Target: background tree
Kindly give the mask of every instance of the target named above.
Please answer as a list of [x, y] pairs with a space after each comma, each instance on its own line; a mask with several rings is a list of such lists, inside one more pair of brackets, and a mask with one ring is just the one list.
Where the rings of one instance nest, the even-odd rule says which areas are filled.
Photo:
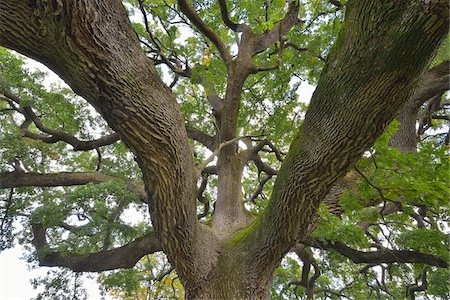
[[[420, 291], [445, 298], [448, 248], [444, 222], [448, 216], [447, 158], [442, 143], [448, 143], [448, 136], [427, 138], [417, 150], [417, 139], [433, 126], [432, 117], [446, 121], [446, 102], [441, 99], [448, 86], [448, 45], [443, 46], [431, 69], [430, 65], [448, 31], [448, 3], [407, 1], [351, 1], [345, 5], [337, 1], [308, 2], [267, 1], [255, 7], [255, 3], [146, 1], [125, 2], [128, 13], [138, 22], [131, 24], [120, 1], [59, 2], [41, 1], [0, 1], [0, 44], [46, 64], [65, 80], [79, 97], [65, 89], [48, 90], [41, 86], [42, 74], [26, 72], [20, 59], [2, 49], [0, 91], [2, 95], [2, 169], [0, 187], [4, 188], [2, 212], [2, 249], [12, 246], [14, 239], [34, 245], [33, 256], [41, 265], [63, 267], [78, 272], [97, 272], [137, 266], [131, 271], [112, 272], [101, 277], [102, 283], [120, 297], [155, 297], [180, 292], [179, 279], [189, 299], [268, 298], [272, 281], [272, 297], [348, 297], [352, 298], [413, 297]], [[296, 94], [300, 80], [306, 79], [318, 85], [306, 114]], [[396, 116], [400, 123], [384, 135], [353, 171], [347, 173]], [[163, 250], [178, 275], [170, 274], [172, 267], [156, 266], [160, 259], [147, 256]], [[131, 209], [144, 215], [141, 220], [125, 220]], [[24, 229], [14, 233], [12, 223], [20, 218]], [[170, 280], [157, 291], [155, 281]], [[413, 125], [418, 118], [420, 122], [418, 136]], [[159, 77], [171, 77], [167, 87]], [[84, 99], [102, 116], [96, 115]]]

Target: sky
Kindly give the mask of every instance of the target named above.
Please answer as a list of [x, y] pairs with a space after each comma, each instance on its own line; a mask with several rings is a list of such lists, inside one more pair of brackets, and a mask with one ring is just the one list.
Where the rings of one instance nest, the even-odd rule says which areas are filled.
[[[21, 246], [16, 246], [0, 253], [0, 300], [26, 300], [37, 296], [40, 290], [34, 290], [30, 282], [30, 279], [45, 275], [50, 268], [41, 267], [30, 271], [25, 260], [20, 259], [26, 250]], [[26, 58], [26, 66], [31, 70], [37, 69], [47, 73], [44, 83], [47, 87], [53, 84], [59, 84], [67, 86], [56, 74], [43, 65], [33, 60]], [[88, 299], [96, 300], [101, 298], [95, 279], [84, 279], [84, 286], [88, 293]], [[315, 87], [303, 81], [298, 90], [299, 97], [302, 102], [308, 103], [314, 91]]]

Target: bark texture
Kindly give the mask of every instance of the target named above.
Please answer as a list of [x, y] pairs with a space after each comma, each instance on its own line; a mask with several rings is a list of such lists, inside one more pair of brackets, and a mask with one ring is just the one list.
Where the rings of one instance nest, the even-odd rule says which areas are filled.
[[[165, 250], [189, 290], [189, 284], [195, 285], [208, 267], [214, 245], [205, 232], [199, 235], [195, 202], [195, 175], [193, 162], [182, 115], [174, 97], [158, 76], [152, 64], [140, 47], [139, 42], [131, 27], [125, 10], [120, 1], [0, 1], [0, 44], [42, 62], [57, 73], [78, 94], [90, 102], [135, 154], [143, 174], [150, 205], [153, 224]], [[206, 243], [199, 236], [208, 239], [211, 249], [198, 249], [199, 245]]]
[[371, 146], [400, 108], [412, 95], [418, 83], [418, 79], [427, 67], [442, 39], [448, 31], [448, 4], [444, 1], [425, 4], [417, 1], [349, 1], [347, 8], [347, 15], [341, 32], [329, 56], [302, 126], [291, 145], [290, 150], [278, 174], [268, 211], [242, 236], [243, 244], [239, 243], [236, 247], [251, 254], [244, 258], [245, 262], [257, 277], [253, 280], [268, 279], [279, 261], [294, 244], [297, 239], [305, 234], [310, 219], [321, 201], [335, 182], [354, 164], [365, 150]]

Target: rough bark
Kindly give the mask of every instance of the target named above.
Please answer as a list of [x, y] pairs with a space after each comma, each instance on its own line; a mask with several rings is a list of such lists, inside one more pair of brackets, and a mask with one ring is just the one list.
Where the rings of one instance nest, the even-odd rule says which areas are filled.
[[393, 119], [403, 103], [412, 96], [421, 75], [427, 67], [442, 39], [448, 31], [448, 4], [444, 1], [426, 4], [415, 1], [353, 1], [348, 3], [346, 19], [341, 32], [329, 56], [302, 126], [291, 145], [290, 150], [278, 174], [270, 204], [266, 213], [241, 236], [243, 243], [235, 246], [250, 254], [242, 258], [256, 276], [252, 280], [268, 278], [282, 257], [307, 230], [309, 220], [335, 181], [345, 174], [348, 169], [357, 161], [365, 149], [369, 148], [387, 125]]
[[[174, 97], [158, 76], [152, 64], [140, 48], [138, 40], [130, 25], [126, 12], [120, 1], [11, 1], [0, 1], [0, 44], [42, 62], [52, 69], [80, 95], [92, 104], [134, 153], [141, 169], [149, 198], [153, 225], [162, 242], [163, 248], [176, 268], [186, 286], [195, 285], [210, 264], [214, 243], [197, 223], [195, 200], [195, 175], [192, 157], [182, 116]], [[206, 238], [212, 249], [197, 249], [206, 242], [201, 238]]]
[[[237, 153], [237, 141], [222, 147], [218, 156], [217, 168], [219, 181], [217, 193], [217, 202], [213, 222], [213, 228], [223, 236], [229, 236], [229, 234], [248, 225], [248, 220], [242, 201], [241, 181], [244, 164], [241, 157]], [[253, 37], [249, 29], [243, 33], [241, 42], [239, 46], [239, 53], [236, 60], [230, 67], [230, 80], [228, 81], [224, 103], [221, 113], [220, 120], [220, 141], [231, 141], [236, 137], [237, 129], [237, 118], [239, 113], [241, 92], [246, 79], [250, 73], [251, 51], [251, 43], [249, 40]]]

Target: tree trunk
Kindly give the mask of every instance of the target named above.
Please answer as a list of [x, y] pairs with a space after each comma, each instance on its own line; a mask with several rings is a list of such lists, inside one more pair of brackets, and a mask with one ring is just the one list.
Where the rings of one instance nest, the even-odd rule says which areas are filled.
[[303, 124], [291, 145], [289, 152], [277, 176], [269, 206], [265, 213], [242, 238], [242, 242], [237, 247], [252, 254], [247, 261], [262, 277], [269, 276], [285, 254], [306, 231], [311, 218], [333, 184], [353, 166], [365, 150], [369, 148], [392, 120], [403, 103], [410, 99], [417, 86], [419, 78], [428, 66], [443, 38], [448, 32], [448, 2], [442, 1], [428, 4], [415, 1], [372, 1], [348, 1], [346, 17], [343, 27], [330, 53], [309, 107]]
[[[133, 152], [142, 171], [146, 188], [153, 225], [161, 241], [164, 250], [185, 282], [190, 281], [194, 283], [202, 277], [206, 263], [215, 257], [209, 252], [214, 250], [214, 239], [197, 221], [195, 197], [196, 185], [193, 158], [181, 112], [175, 98], [159, 77], [153, 65], [141, 48], [121, 1], [116, 0], [102, 1], [11, 1], [0, 1], [0, 44], [42, 62], [57, 73], [78, 94], [91, 103]], [[212, 247], [209, 251], [199, 251], [198, 246], [207, 243]]]

